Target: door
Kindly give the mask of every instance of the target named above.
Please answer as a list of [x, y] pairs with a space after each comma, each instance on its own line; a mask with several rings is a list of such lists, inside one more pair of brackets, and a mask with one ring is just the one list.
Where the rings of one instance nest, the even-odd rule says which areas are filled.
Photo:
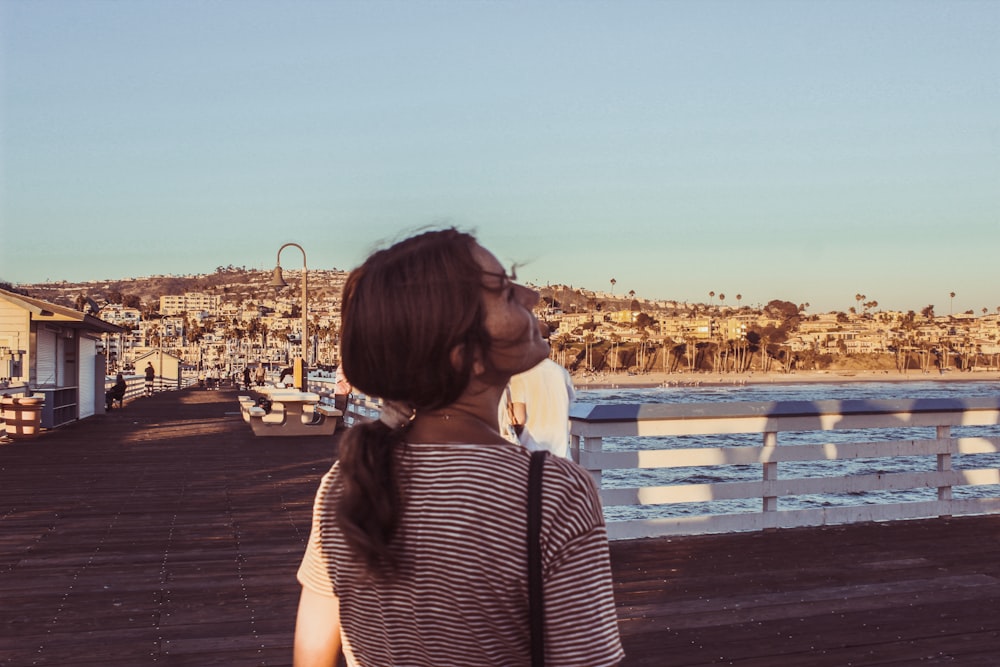
[[78, 366], [79, 370], [78, 397], [79, 418], [82, 419], [95, 414], [96, 396], [96, 341], [85, 337], [81, 337], [79, 343]]
[[35, 377], [31, 383], [35, 386], [56, 386], [57, 382], [56, 370], [57, 366], [57, 337], [55, 332], [40, 326], [37, 331], [36, 344], [36, 352]]

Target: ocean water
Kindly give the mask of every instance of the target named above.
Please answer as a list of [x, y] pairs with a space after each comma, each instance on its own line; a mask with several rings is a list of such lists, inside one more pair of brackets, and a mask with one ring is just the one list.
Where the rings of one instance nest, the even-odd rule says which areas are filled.
[[[604, 404], [633, 403], [664, 403], [671, 404], [727, 402], [913, 399], [990, 397], [1000, 395], [1000, 382], [951, 382], [912, 381], [904, 383], [876, 382], [809, 384], [592, 389], [577, 391], [577, 402]], [[608, 470], [603, 473], [602, 486], [606, 488], [712, 483], [760, 480], [763, 471], [760, 465], [723, 466], [638, 470]], [[935, 471], [937, 463], [934, 455], [830, 461], [779, 463], [779, 478], [834, 477], [900, 472]], [[761, 499], [734, 500], [604, 508], [607, 521], [689, 515], [722, 514], [760, 511]], [[761, 445], [761, 434], [739, 434], [666, 437], [638, 437], [604, 438], [604, 448], [608, 451], [623, 451]], [[779, 499], [779, 510], [881, 503], [917, 502], [937, 499], [935, 487], [893, 491], [784, 497]], [[783, 432], [779, 434], [779, 445], [863, 442], [935, 438], [934, 428], [902, 428], [831, 431]], [[1000, 468], [1000, 454], [954, 455], [952, 463], [954, 470]], [[1000, 496], [1000, 485], [953, 487], [953, 498], [989, 497]], [[952, 437], [1000, 437], [1000, 424], [986, 427], [954, 427]]]

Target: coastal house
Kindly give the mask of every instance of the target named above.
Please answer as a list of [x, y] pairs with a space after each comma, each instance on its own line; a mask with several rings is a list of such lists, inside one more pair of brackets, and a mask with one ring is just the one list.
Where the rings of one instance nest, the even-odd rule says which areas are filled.
[[101, 413], [104, 408], [105, 364], [103, 356], [97, 350], [102, 334], [120, 334], [125, 330], [90, 314], [0, 289], [0, 381], [13, 390], [21, 387], [24, 392], [44, 395], [41, 418], [41, 427], [52, 428]]

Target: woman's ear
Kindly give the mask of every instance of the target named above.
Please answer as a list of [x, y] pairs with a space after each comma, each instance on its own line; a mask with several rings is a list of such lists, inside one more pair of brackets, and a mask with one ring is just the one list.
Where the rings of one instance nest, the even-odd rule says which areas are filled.
[[[464, 367], [466, 359], [466, 344], [460, 344], [453, 347], [450, 354], [450, 361], [454, 370], [459, 371]], [[483, 375], [486, 371], [486, 367], [480, 349], [477, 347], [473, 353], [472, 376], [477, 377]]]

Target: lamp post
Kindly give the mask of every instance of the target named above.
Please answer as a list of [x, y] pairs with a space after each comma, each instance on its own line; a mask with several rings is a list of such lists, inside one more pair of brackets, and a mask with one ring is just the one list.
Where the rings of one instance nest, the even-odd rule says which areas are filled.
[[277, 255], [277, 264], [273, 272], [272, 279], [270, 285], [277, 290], [288, 285], [282, 277], [282, 270], [280, 264], [280, 254], [286, 247], [293, 246], [302, 251], [303, 259], [302, 290], [302, 308], [301, 357], [297, 360], [294, 367], [294, 378], [296, 386], [302, 391], [306, 391], [308, 387], [307, 369], [308, 363], [308, 350], [307, 346], [308, 328], [307, 293], [307, 277], [306, 254], [303, 248], [298, 243], [286, 243], [279, 248]]

